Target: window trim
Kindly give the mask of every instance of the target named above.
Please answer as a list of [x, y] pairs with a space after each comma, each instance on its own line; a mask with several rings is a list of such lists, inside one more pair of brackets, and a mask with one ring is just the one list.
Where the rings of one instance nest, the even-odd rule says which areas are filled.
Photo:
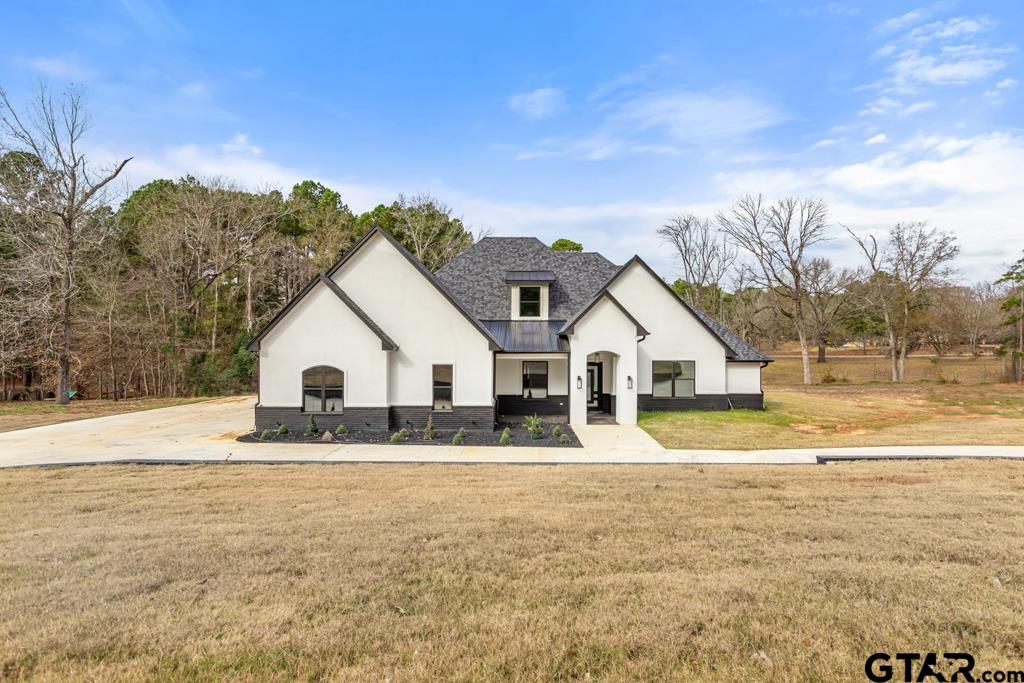
[[[540, 285], [519, 285], [517, 298], [518, 308], [518, 318], [525, 320], [535, 320], [543, 318], [543, 287]], [[523, 299], [522, 295], [524, 290], [535, 290], [538, 292], [536, 304], [537, 306], [537, 315], [523, 315]]]
[[[337, 415], [344, 414], [347, 389], [346, 372], [334, 366], [322, 365], [316, 365], [304, 369], [300, 376], [300, 414], [325, 415]], [[338, 389], [334, 386], [328, 387], [326, 383], [326, 370], [333, 370], [340, 373], [342, 378], [341, 389], [341, 410], [329, 411], [325, 410], [327, 389]], [[320, 410], [306, 411], [306, 391], [307, 387], [304, 378], [307, 371], [320, 369], [320, 382], [319, 386], [320, 398]], [[317, 388], [310, 384], [309, 389]]]
[[[550, 389], [550, 364], [548, 360], [521, 360], [521, 384], [520, 395], [523, 400], [532, 401], [542, 401], [546, 400], [551, 396]], [[526, 383], [526, 363], [545, 364], [545, 375], [546, 380], [544, 390], [546, 395], [543, 397], [528, 397], [525, 395], [527, 390]]]
[[[452, 412], [454, 409], [455, 363], [434, 363], [431, 367], [431, 410], [435, 412]], [[451, 385], [450, 387], [451, 395], [450, 401], [452, 406], [448, 408], [437, 408], [436, 403], [437, 399], [434, 393], [437, 387], [435, 381], [434, 369], [438, 367], [451, 367]]]
[[[696, 398], [696, 361], [691, 359], [681, 359], [665, 360], [659, 359], [651, 361], [651, 396], [655, 400], [691, 399]], [[671, 391], [671, 396], [658, 396], [654, 390], [654, 365], [657, 363], [672, 363], [672, 370], [670, 383]], [[676, 373], [676, 368], [678, 363], [690, 363], [693, 367], [693, 385], [693, 391], [691, 395], [687, 396], [676, 396], [676, 382], [678, 377]]]

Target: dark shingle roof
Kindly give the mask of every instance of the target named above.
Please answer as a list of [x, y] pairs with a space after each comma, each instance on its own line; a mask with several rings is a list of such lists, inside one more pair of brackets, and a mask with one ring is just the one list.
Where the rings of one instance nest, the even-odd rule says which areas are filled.
[[505, 277], [505, 283], [536, 282], [554, 282], [557, 278], [553, 271], [531, 271], [516, 270], [506, 272]]
[[[486, 237], [436, 272], [437, 279], [465, 309], [480, 320], [505, 351], [563, 351], [549, 335], [556, 334], [563, 325], [570, 326], [598, 296], [602, 295], [626, 266], [620, 268], [596, 252], [555, 252], [534, 237]], [[550, 285], [550, 321], [511, 321], [510, 300], [507, 276], [513, 271], [550, 271], [554, 278]], [[679, 298], [680, 304], [693, 312], [701, 322], [726, 347], [729, 360], [766, 362], [772, 360], [749, 345], [709, 314]], [[636, 255], [629, 263], [638, 262], [675, 295], [675, 291]]]
[[502, 347], [504, 352], [555, 352], [564, 353], [569, 351], [567, 340], [559, 336], [559, 330], [565, 321], [561, 320], [551, 321], [484, 320], [483, 323]]
[[437, 278], [473, 315], [482, 320], [507, 320], [511, 318], [510, 301], [505, 276], [508, 271], [551, 271], [556, 279], [550, 284], [549, 316], [553, 319], [569, 319], [589, 302], [594, 295], [617, 271], [617, 267], [601, 255], [593, 252], [555, 252], [534, 237], [486, 237], [436, 272]]

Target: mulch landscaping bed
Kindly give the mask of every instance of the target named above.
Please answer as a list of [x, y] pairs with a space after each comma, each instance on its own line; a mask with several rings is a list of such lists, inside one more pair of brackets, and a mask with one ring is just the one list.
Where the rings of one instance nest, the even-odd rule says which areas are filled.
[[[583, 447], [570, 425], [565, 424], [556, 425], [570, 438], [568, 442], [563, 444], [551, 433], [556, 424], [545, 424], [543, 428], [544, 436], [539, 439], [533, 439], [529, 430], [521, 423], [499, 423], [497, 428], [493, 432], [483, 431], [466, 431], [462, 446], [500, 446], [499, 442], [503, 429], [507, 426], [511, 431], [511, 442], [508, 447], [541, 447], [564, 448]], [[373, 444], [429, 446], [446, 446], [451, 444], [455, 431], [437, 430], [434, 440], [425, 440], [420, 430], [411, 431], [408, 439], [394, 444], [389, 442], [394, 432], [378, 431], [353, 431], [341, 436], [333, 435], [332, 443]], [[323, 443], [322, 432], [314, 436], [307, 436], [301, 432], [290, 432], [281, 436], [274, 432], [271, 441], [261, 441], [259, 430], [237, 437], [237, 441], [248, 443]]]

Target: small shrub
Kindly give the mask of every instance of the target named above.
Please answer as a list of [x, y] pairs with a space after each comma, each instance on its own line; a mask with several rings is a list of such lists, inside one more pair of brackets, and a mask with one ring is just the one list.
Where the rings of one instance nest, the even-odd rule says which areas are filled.
[[436, 431], [433, 425], [432, 420], [432, 416], [428, 415], [428, 419], [425, 428], [423, 432], [423, 440], [433, 440], [436, 436]]
[[345, 425], [341, 424], [337, 428], [334, 433], [338, 436], [343, 436], [347, 434], [349, 430]]
[[391, 435], [389, 439], [389, 443], [394, 444], [400, 443], [404, 440], [402, 436], [401, 432], [396, 432]]
[[544, 433], [543, 428], [539, 425], [538, 425], [530, 429], [531, 439], [538, 440], [544, 437]]
[[264, 429], [261, 434], [259, 438], [262, 441], [271, 441], [274, 434], [272, 430], [268, 429]]
[[282, 436], [287, 434], [290, 432], [289, 431], [286, 426], [282, 423], [283, 424], [280, 424], [277, 430], [277, 434]]
[[506, 446], [510, 445], [511, 441], [512, 433], [510, 427], [505, 427], [500, 437], [499, 442], [500, 446]]
[[453, 436], [451, 444], [459, 446], [463, 445], [463, 442], [465, 434], [464, 430], [460, 428], [460, 430]]
[[528, 429], [532, 431], [542, 427], [542, 421], [537, 414], [532, 415], [534, 416], [527, 416], [524, 420], [524, 426]]
[[560, 425], [556, 425], [551, 432], [553, 436], [560, 439], [563, 436], [564, 432]]
[[400, 435], [402, 441], [409, 440], [411, 433], [409, 429], [404, 427], [399, 430], [398, 434]]
[[834, 374], [831, 368], [826, 368], [823, 373], [821, 379], [821, 383], [825, 384], [848, 383], [849, 381], [847, 374]]
[[564, 445], [565, 444], [571, 444], [571, 439], [568, 434], [562, 432], [558, 437], [559, 442]]
[[315, 420], [313, 415], [310, 415], [308, 423], [305, 432], [305, 436], [309, 437], [316, 436], [319, 431]]

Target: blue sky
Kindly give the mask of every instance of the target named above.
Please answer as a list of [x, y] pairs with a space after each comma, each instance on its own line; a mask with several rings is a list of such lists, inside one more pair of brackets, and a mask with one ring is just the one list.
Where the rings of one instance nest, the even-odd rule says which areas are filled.
[[94, 122], [89, 149], [98, 160], [133, 154], [127, 183], [132, 187], [156, 177], [224, 176], [251, 188], [289, 185], [312, 177], [340, 190], [354, 210], [364, 210], [399, 193], [432, 192], [475, 228], [506, 234], [571, 237], [620, 261], [638, 252], [669, 276], [674, 264], [654, 232], [669, 214], [687, 211], [711, 215], [741, 193], [812, 194], [830, 200], [836, 238], [820, 250], [841, 263], [854, 264], [857, 256], [838, 224], [860, 231], [883, 228], [897, 220], [923, 219], [957, 233], [965, 250], [960, 265], [964, 280], [991, 278], [1024, 247], [1024, 124], [1020, 49], [1024, 40], [1024, 6], [1019, 2], [868, 3], [864, 2], [630, 3], [326, 3], [319, 5], [101, 0], [91, 3], [50, 3], [44, 13], [24, 2], [8, 7], [0, 38], [0, 83], [16, 101], [26, 98], [41, 78], [56, 87], [70, 81], [84, 86]]

